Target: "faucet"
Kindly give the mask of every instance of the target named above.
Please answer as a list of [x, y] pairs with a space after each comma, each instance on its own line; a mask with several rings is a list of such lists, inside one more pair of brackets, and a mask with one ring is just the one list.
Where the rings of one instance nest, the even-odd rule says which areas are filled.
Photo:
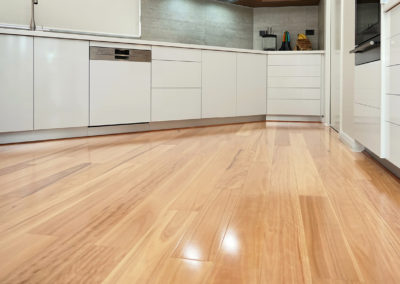
[[37, 5], [38, 4], [38, 0], [32, 0], [31, 9], [31, 15], [30, 30], [36, 30], [35, 15], [35, 10], [34, 5]]

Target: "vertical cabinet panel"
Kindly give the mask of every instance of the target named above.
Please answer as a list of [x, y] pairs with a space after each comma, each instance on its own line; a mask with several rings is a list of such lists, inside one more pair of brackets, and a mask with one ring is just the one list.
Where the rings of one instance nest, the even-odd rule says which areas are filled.
[[0, 132], [9, 132], [33, 130], [33, 38], [31, 37], [8, 35], [0, 35], [0, 125]]
[[232, 52], [208, 51], [204, 50], [202, 54], [202, 118], [223, 117], [234, 117], [236, 114], [236, 54]]
[[239, 54], [237, 56], [237, 116], [261, 115], [266, 114], [266, 109], [267, 99], [266, 95], [267, 67], [267, 55], [251, 54]]
[[89, 42], [85, 41], [42, 38], [34, 38], [34, 70], [35, 74], [34, 79], [34, 129], [40, 129], [79, 127], [88, 126], [89, 120]]

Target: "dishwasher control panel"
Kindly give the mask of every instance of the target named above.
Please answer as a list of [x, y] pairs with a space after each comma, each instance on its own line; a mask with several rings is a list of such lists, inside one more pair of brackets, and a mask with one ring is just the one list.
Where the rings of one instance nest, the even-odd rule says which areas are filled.
[[90, 60], [95, 60], [118, 61], [123, 61], [144, 62], [151, 62], [151, 50], [131, 49], [117, 48], [101, 47], [91, 46], [90, 49]]

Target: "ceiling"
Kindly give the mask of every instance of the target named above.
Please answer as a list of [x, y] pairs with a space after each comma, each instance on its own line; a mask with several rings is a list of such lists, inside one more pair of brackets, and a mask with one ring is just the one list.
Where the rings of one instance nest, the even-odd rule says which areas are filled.
[[320, 1], [321, 0], [239, 0], [235, 1], [230, 0], [229, 2], [239, 5], [251, 7], [272, 7], [293, 6], [301, 6], [314, 5], [318, 5]]

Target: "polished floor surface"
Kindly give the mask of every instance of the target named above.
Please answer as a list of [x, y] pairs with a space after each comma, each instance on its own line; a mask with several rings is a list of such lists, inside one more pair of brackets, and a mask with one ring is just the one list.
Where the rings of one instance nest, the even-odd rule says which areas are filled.
[[365, 154], [352, 152], [340, 142], [336, 133], [320, 124], [263, 122], [245, 124], [98, 137], [0, 146], [0, 283], [309, 283], [400, 283], [400, 182]]

